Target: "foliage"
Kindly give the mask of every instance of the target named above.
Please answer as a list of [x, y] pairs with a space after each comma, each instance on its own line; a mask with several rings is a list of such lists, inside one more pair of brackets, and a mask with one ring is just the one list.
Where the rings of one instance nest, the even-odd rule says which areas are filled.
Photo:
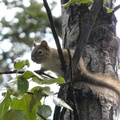
[[[11, 13], [12, 18], [8, 19], [10, 17], [4, 16], [6, 17], [1, 18], [1, 22], [0, 24], [1, 28], [0, 33], [0, 65], [1, 63], [0, 71], [8, 71], [11, 67], [10, 63], [11, 64], [14, 59], [19, 56], [26, 52], [30, 51], [31, 48], [33, 44], [33, 40], [37, 40], [39, 41], [44, 37], [46, 32], [49, 27], [48, 20], [46, 14], [46, 13], [43, 8], [43, 4], [38, 3], [36, 0], [28, 0], [28, 5], [24, 4], [23, 0], [16, 0], [12, 1], [6, 0], [4, 0], [0, 2], [0, 3], [7, 7], [7, 10], [12, 11], [15, 13]], [[51, 91], [49, 86], [47, 85], [55, 83], [62, 84], [66, 81], [61, 77], [54, 79], [50, 79], [44, 78], [41, 76], [32, 71], [28, 70], [21, 74], [17, 74], [15, 78], [11, 80], [9, 79], [11, 78], [5, 77], [10, 81], [6, 83], [6, 90], [3, 94], [3, 99], [0, 103], [0, 120], [6, 120], [10, 119], [17, 120], [33, 120], [37, 119], [38, 120], [46, 119], [51, 116], [52, 110], [50, 106], [44, 104], [45, 98], [49, 96], [55, 97], [53, 92]], [[29, 67], [30, 65], [28, 60], [24, 60], [20, 58], [19, 58], [14, 61], [14, 68], [17, 72], [19, 71], [26, 66]], [[64, 102], [63, 101], [60, 105], [69, 109], [71, 108]], [[31, 82], [37, 84], [37, 86], [30, 87]], [[53, 9], [56, 4], [56, 2], [51, 3], [52, 9]], [[58, 98], [56, 101], [57, 105], [61, 99]], [[1, 80], [3, 78], [0, 78], [0, 82]], [[58, 24], [58, 19], [57, 22]]]
[[69, 7], [72, 3], [77, 2], [82, 4], [86, 4], [94, 1], [92, 0], [68, 0], [70, 1], [63, 5], [65, 7]]
[[[73, 3], [77, 2], [81, 4], [85, 4], [91, 3], [95, 1], [93, 0], [70, 0], [65, 4], [61, 6], [66, 7], [68, 7]], [[108, 13], [112, 12], [114, 10], [114, 6], [112, 4], [111, 6], [111, 1], [107, 0], [103, 0], [103, 5], [107, 12]], [[89, 4], [90, 5], [89, 9], [90, 7], [91, 9], [91, 4]]]
[[[16, 78], [8, 83], [6, 87], [7, 87], [7, 91], [6, 92], [3, 100], [0, 104], [0, 111], [3, 111], [1, 112], [0, 113], [0, 120], [7, 120], [11, 118], [15, 120], [36, 120], [34, 119], [42, 120], [42, 118], [44, 118], [46, 119], [51, 116], [52, 111], [50, 106], [44, 104], [44, 102], [45, 98], [49, 96], [53, 96], [53, 100], [55, 104], [59, 106], [68, 108], [68, 109], [72, 110], [73, 109], [62, 100], [54, 96], [54, 92], [51, 91], [49, 86], [47, 85], [55, 83], [62, 84], [65, 82], [63, 78], [61, 77], [54, 79], [45, 79], [41, 76], [35, 73], [36, 72], [28, 71], [28, 70], [21, 74], [22, 75], [17, 74]], [[15, 61], [14, 66], [16, 70], [21, 70], [23, 67], [28, 66], [29, 66], [29, 62], [28, 60], [24, 60], [18, 59], [16, 60]], [[33, 88], [29, 88], [30, 81], [32, 81], [40, 84], [37, 85], [39, 86], [34, 86]], [[41, 85], [45, 85], [46, 86], [41, 86]], [[44, 101], [43, 99], [44, 97]], [[37, 116], [36, 114], [37, 112]]]

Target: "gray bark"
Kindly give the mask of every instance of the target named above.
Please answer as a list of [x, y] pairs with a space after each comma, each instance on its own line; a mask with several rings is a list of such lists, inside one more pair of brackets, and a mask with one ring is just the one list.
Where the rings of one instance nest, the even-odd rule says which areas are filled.
[[[94, 25], [87, 44], [85, 49], [82, 55], [85, 61], [88, 70], [95, 73], [102, 73], [109, 74], [114, 77], [117, 78], [117, 71], [116, 62], [118, 61], [117, 56], [118, 46], [117, 39], [115, 31], [116, 21], [114, 14], [110, 14], [106, 13], [103, 9], [101, 9], [97, 18]], [[103, 89], [103, 88], [95, 86], [96, 91], [91, 90], [91, 88], [85, 83], [80, 82], [74, 85], [75, 93], [77, 104], [79, 111], [79, 116], [80, 120], [117, 120], [118, 116], [117, 103], [116, 103], [107, 96], [102, 95], [98, 93], [96, 95], [94, 92], [98, 91]], [[81, 34], [82, 26], [87, 16], [89, 11], [87, 5], [81, 5], [77, 3], [73, 3], [69, 8], [62, 8], [62, 28], [63, 34], [62, 32], [63, 38], [63, 45], [65, 48], [74, 49], [79, 39], [78, 38]], [[63, 115], [62, 120], [76, 120], [75, 116], [77, 115], [76, 111], [72, 112], [68, 110], [65, 110]], [[73, 106], [72, 100], [72, 96], [69, 91], [66, 96], [68, 97], [66, 98], [62, 98], [67, 102]], [[63, 1], [64, 4], [67, 1]], [[112, 0], [110, 1], [112, 4]]]

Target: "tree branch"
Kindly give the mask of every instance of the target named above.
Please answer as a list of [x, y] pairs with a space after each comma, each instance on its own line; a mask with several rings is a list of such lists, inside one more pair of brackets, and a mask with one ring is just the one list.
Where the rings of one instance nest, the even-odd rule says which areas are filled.
[[74, 72], [76, 68], [79, 60], [87, 43], [90, 35], [91, 31], [96, 19], [101, 7], [102, 7], [102, 0], [95, 0], [91, 9], [91, 11], [90, 11], [88, 16], [87, 17], [86, 21], [84, 23], [82, 28], [83, 28], [81, 32], [81, 36], [79, 37], [78, 38], [78, 44], [77, 44], [73, 58], [73, 70]]
[[76, 97], [73, 84], [73, 76], [72, 63], [72, 58], [70, 52], [70, 51], [71, 50], [67, 49], [68, 50], [69, 60], [70, 61], [69, 66], [69, 75], [70, 79], [69, 77], [70, 81], [70, 86], [69, 84], [70, 91], [69, 91], [72, 95], [73, 96], [73, 100], [74, 108], [77, 114], [76, 117], [77, 120], [80, 120], [80, 115], [79, 117], [80, 113], [76, 99]]
[[[5, 74], [16, 74], [17, 73], [22, 74], [26, 71], [20, 71], [14, 70], [12, 71], [8, 71], [0, 72], [0, 75]], [[40, 75], [43, 75], [48, 77], [52, 79], [54, 79], [56, 78], [52, 76], [40, 71], [41, 70], [35, 70], [34, 72]]]
[[115, 7], [113, 11], [114, 12], [116, 12], [119, 8], [120, 10], [120, 5], [119, 5]]
[[61, 65], [63, 72], [64, 70], [64, 74], [66, 70], [66, 65], [65, 61], [62, 50], [60, 44], [58, 36], [56, 31], [55, 28], [52, 15], [51, 12], [51, 11], [48, 5], [47, 0], [43, 0], [45, 8], [47, 12], [48, 17], [51, 25], [51, 28], [53, 35], [54, 38], [57, 46], [57, 51], [58, 49], [59, 56], [61, 63], [62, 67]]

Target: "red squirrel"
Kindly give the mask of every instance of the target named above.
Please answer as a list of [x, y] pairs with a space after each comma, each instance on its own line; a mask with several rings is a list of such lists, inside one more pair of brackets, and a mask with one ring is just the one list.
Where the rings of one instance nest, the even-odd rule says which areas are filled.
[[[53, 71], [58, 76], [62, 76], [64, 75], [62, 70], [61, 69], [61, 64], [57, 50], [53, 48], [52, 49], [44, 39], [38, 46], [35, 42], [34, 44], [34, 48], [35, 47], [32, 52], [31, 55], [31, 59], [38, 64], [41, 64], [41, 71], [43, 72], [49, 70]], [[106, 89], [107, 88], [109, 89], [107, 90], [111, 90], [116, 94], [115, 96], [117, 95], [118, 98], [116, 99], [119, 99], [120, 93], [120, 81], [116, 80], [109, 75], [106, 75], [102, 73], [98, 73], [96, 74], [88, 71], [85, 66], [84, 63], [84, 61], [82, 57], [81, 57], [78, 64], [78, 68], [80, 71], [81, 76], [82, 76], [86, 79], [82, 79], [85, 81], [81, 81], [91, 85], [101, 87]], [[66, 49], [62, 49], [64, 57], [66, 64], [70, 63], [69, 62], [69, 58], [68, 51]], [[70, 50], [72, 56], [74, 54], [74, 50]], [[104, 95], [104, 90], [103, 93]]]

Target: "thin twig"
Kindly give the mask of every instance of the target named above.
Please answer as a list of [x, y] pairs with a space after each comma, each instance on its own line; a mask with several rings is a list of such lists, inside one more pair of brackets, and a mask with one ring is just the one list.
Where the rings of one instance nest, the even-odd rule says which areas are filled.
[[114, 12], [116, 12], [119, 8], [120, 10], [120, 5], [119, 5], [115, 7], [113, 11]]
[[62, 50], [60, 44], [58, 36], [54, 25], [53, 18], [51, 12], [51, 11], [48, 5], [47, 0], [43, 0], [45, 8], [46, 9], [49, 20], [51, 27], [51, 28], [53, 35], [54, 38], [57, 46], [57, 51], [58, 49], [59, 56], [61, 63], [62, 70], [63, 70], [65, 74], [66, 69], [66, 65], [65, 61]]
[[[17, 73], [22, 74], [26, 71], [22, 71], [12, 70], [13, 71], [8, 71], [0, 72], [0, 75], [5, 74], [16, 74]], [[54, 79], [56, 78], [52, 76], [40, 71], [41, 70], [35, 70], [34, 72], [40, 75], [43, 75], [53, 79]]]
[[72, 58], [70, 52], [70, 51], [71, 50], [67, 49], [69, 57], [69, 62], [70, 60], [69, 67], [70, 75], [69, 73], [70, 77], [70, 85], [71, 93], [73, 97], [73, 101], [76, 113], [77, 113], [77, 117], [76, 115], [77, 118], [75, 119], [80, 120], [80, 113], [76, 99], [76, 97], [73, 85], [72, 82], [73, 84], [73, 75], [72, 71], [73, 73], [72, 66]]

